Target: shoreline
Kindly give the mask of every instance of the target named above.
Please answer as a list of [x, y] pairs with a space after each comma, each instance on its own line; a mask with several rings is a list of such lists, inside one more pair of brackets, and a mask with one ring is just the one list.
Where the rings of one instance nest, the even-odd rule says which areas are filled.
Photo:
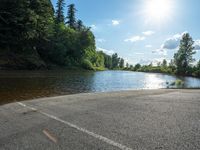
[[148, 94], [159, 94], [171, 92], [183, 91], [187, 92], [191, 91], [192, 92], [196, 91], [200, 91], [200, 88], [183, 88], [185, 89], [179, 88], [162, 88], [160, 89], [142, 89], [124, 90], [117, 91], [101, 92], [92, 92], [74, 93], [73, 95], [73, 93], [61, 95], [55, 95], [43, 97], [34, 98], [30, 99], [25, 99], [13, 101], [2, 103], [0, 103], [0, 107], [2, 106], [11, 104], [21, 102], [27, 102], [45, 100], [49, 100], [63, 98], [73, 97], [80, 96], [89, 96], [93, 95], [102, 96], [122, 95], [126, 96], [126, 94], [131, 95], [129, 94], [134, 94], [138, 95], [143, 94], [141, 95]]

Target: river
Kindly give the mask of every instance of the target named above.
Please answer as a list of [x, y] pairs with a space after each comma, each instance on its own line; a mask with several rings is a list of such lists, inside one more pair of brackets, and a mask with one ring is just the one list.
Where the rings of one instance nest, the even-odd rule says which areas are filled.
[[93, 92], [102, 92], [115, 91], [126, 90], [149, 89], [153, 89], [168, 88], [166, 82], [170, 83], [178, 79], [183, 80], [185, 84], [183, 88], [200, 88], [200, 79], [196, 78], [188, 77], [178, 77], [169, 75], [152, 73], [145, 73], [125, 71], [102, 71], [98, 72], [82, 71], [60, 71], [55, 71], [0, 71], [0, 104], [3, 104], [11, 102], [43, 97], [52, 96], [72, 94], [78, 93]]

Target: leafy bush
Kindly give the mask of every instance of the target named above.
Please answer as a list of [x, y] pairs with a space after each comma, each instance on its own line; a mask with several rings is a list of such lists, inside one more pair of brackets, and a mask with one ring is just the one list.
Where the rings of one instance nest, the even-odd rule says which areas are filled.
[[175, 83], [176, 86], [183, 86], [184, 85], [184, 81], [180, 80], [176, 80]]
[[88, 60], [86, 59], [84, 59], [82, 63], [82, 67], [85, 69], [90, 70], [94, 70], [92, 63]]

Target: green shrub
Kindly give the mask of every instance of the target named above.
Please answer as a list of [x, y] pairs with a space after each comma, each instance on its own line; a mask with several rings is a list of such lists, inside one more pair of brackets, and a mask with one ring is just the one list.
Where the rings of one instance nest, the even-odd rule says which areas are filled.
[[180, 80], [176, 80], [175, 83], [176, 86], [183, 86], [184, 85], [184, 81]]
[[184, 81], [183, 81], [179, 79], [177, 79], [177, 80], [170, 83], [170, 86], [180, 87], [184, 86]]
[[92, 63], [88, 60], [86, 59], [84, 59], [82, 63], [82, 67], [85, 69], [92, 70], [94, 70]]

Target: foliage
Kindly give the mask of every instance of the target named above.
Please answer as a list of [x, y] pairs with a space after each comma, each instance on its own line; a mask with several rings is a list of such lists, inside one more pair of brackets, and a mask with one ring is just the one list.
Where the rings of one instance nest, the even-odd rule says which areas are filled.
[[120, 58], [119, 58], [117, 53], [116, 53], [112, 55], [112, 69], [116, 69], [120, 66], [119, 65]]
[[134, 68], [135, 71], [139, 70], [141, 67], [141, 65], [140, 64], [136, 64]]
[[167, 67], [167, 62], [165, 58], [162, 63], [162, 67]]
[[94, 70], [92, 63], [88, 60], [86, 59], [84, 59], [82, 63], [82, 67], [85, 69], [92, 70]]
[[[165, 58], [162, 62], [158, 62], [156, 67], [151, 62], [149, 65], [145, 65], [137, 64], [133, 67], [130, 67], [127, 63], [126, 68], [127, 69], [133, 71], [146, 72], [161, 73], [174, 74], [191, 76], [200, 77], [200, 59], [199, 61], [196, 65], [192, 65], [192, 63], [194, 60], [193, 56], [195, 53], [193, 43], [194, 45], [194, 42], [188, 33], [185, 33], [182, 37], [179, 48], [178, 52], [174, 55], [174, 59], [170, 60], [169, 64]], [[174, 85], [181, 83], [180, 81], [176, 81], [175, 83], [174, 81]]]
[[179, 50], [178, 51], [174, 56], [175, 66], [176, 64], [177, 69], [177, 73], [180, 74], [188, 74], [187, 71], [190, 66], [191, 62], [195, 61], [194, 60], [192, 56], [193, 56], [194, 53], [195, 55], [194, 49], [194, 45], [193, 47], [194, 41], [193, 42], [192, 37], [190, 37], [189, 33], [185, 33], [182, 37], [181, 41], [180, 42]]
[[51, 32], [50, 28], [53, 21], [53, 8], [51, 3], [47, 0], [37, 0], [33, 1], [29, 0], [2, 0], [0, 3], [0, 10], [1, 10], [0, 14], [2, 19], [1, 18], [0, 29], [0, 42], [1, 48], [9, 47], [11, 49], [15, 50], [30, 49], [34, 47], [35, 47], [35, 49], [38, 47], [41, 40], [47, 40], [48, 37]]
[[70, 28], [76, 29], [76, 19], [75, 15], [76, 11], [75, 6], [74, 4], [70, 4], [69, 6], [68, 4], [68, 13], [67, 20], [68, 18], [67, 24], [68, 24]]
[[123, 69], [124, 67], [124, 60], [125, 59], [121, 58], [119, 64], [119, 68]]
[[[85, 26], [81, 20], [76, 20], [76, 9], [74, 4], [68, 5], [68, 12], [66, 18], [64, 14], [65, 4], [65, 0], [57, 0], [56, 7], [55, 15], [51, 0], [0, 0], [0, 61], [0, 68], [5, 67], [18, 66], [12, 68], [31, 69], [46, 68], [51, 68], [51, 66], [76, 67], [82, 67], [91, 70], [103, 70], [105, 67], [109, 69], [118, 68], [120, 59], [116, 53], [113, 57], [101, 52], [96, 51], [95, 38], [90, 28]], [[121, 68], [123, 68], [123, 59], [121, 59]], [[67, 21], [65, 25], [65, 17]]]
[[106, 68], [111, 69], [112, 69], [112, 57], [104, 53], [104, 63]]
[[64, 10], [65, 4], [64, 0], [58, 0], [56, 4], [56, 9], [57, 7], [56, 14], [55, 18], [56, 16], [56, 23], [64, 23], [65, 19], [64, 14]]

